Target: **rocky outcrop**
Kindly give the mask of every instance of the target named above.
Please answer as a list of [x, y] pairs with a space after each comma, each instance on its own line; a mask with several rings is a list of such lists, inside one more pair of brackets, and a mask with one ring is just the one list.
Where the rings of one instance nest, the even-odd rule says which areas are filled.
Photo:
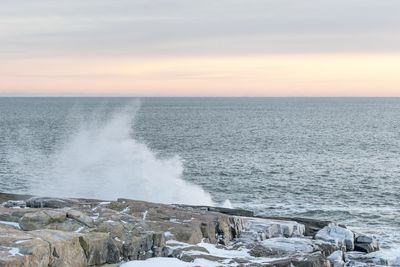
[[100, 266], [110, 264], [119, 264], [124, 261], [143, 260], [155, 257], [172, 257], [201, 266], [302, 266], [306, 267], [319, 266], [342, 266], [351, 262], [368, 262], [366, 254], [380, 249], [374, 238], [354, 233], [343, 227], [325, 222], [303, 219], [299, 221], [279, 218], [268, 218], [254, 217], [250, 211], [201, 206], [168, 205], [123, 199], [115, 201], [104, 201], [89, 199], [73, 199], [32, 197], [0, 193], [0, 266]]

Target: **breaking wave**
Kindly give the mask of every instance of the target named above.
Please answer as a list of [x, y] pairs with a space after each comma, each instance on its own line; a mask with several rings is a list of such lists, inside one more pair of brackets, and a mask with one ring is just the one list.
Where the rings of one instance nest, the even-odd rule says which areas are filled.
[[133, 120], [140, 105], [139, 101], [135, 102], [125, 109], [114, 113], [107, 119], [102, 119], [98, 116], [83, 120], [81, 124], [66, 140], [60, 147], [46, 157], [35, 155], [34, 157], [42, 159], [40, 163], [34, 160], [35, 166], [24, 167], [31, 171], [35, 170], [35, 178], [30, 191], [37, 195], [73, 197], [85, 197], [107, 199], [112, 200], [120, 197], [165, 203], [179, 203], [209, 205], [213, 204], [211, 196], [199, 186], [190, 183], [182, 179], [183, 165], [181, 159], [177, 156], [164, 159], [157, 156], [146, 144], [139, 142], [133, 138]]

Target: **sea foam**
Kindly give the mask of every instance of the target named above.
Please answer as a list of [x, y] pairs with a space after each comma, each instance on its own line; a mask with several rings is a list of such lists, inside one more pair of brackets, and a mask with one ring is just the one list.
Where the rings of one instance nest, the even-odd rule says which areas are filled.
[[[176, 203], [213, 205], [211, 196], [199, 186], [190, 183], [182, 179], [183, 165], [181, 159], [177, 156], [166, 158], [160, 158], [145, 144], [133, 139], [133, 120], [140, 105], [138, 101], [121, 111], [114, 112], [110, 118], [99, 120], [99, 116], [83, 120], [80, 126], [72, 132], [60, 148], [42, 158], [39, 164], [36, 160], [35, 166], [25, 166], [25, 168], [35, 172], [35, 179], [31, 187], [31, 193], [39, 195], [71, 197], [85, 197], [105, 199], [127, 198], [165, 203]], [[40, 157], [37, 153], [35, 157]]]

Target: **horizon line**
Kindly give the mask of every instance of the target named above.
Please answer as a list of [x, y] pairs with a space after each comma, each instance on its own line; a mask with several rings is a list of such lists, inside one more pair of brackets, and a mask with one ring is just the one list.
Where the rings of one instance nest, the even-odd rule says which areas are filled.
[[172, 96], [174, 95], [168, 96], [145, 96], [123, 95], [0, 95], [0, 98], [400, 98], [400, 94], [399, 96], [361, 96], [363, 95], [357, 96], [295, 96], [297, 95], [291, 96]]

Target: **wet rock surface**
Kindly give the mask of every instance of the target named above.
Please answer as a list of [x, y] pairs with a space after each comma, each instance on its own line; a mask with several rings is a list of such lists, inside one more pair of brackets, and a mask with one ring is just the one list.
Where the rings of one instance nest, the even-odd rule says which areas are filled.
[[356, 236], [354, 244], [354, 250], [357, 251], [368, 253], [371, 253], [379, 250], [379, 244], [377, 240], [373, 237], [357, 234], [356, 235]]
[[332, 243], [338, 246], [338, 247], [348, 251], [353, 251], [354, 249], [354, 233], [347, 229], [333, 224], [329, 224], [331, 225], [326, 226], [315, 234], [315, 239], [320, 240], [321, 240]]
[[35, 197], [0, 193], [0, 266], [118, 266], [128, 261], [144, 260], [155, 257], [171, 257], [199, 266], [297, 266], [301, 267], [326, 266], [361, 266], [388, 265], [392, 263], [380, 257], [378, 242], [372, 237], [354, 233], [347, 229], [329, 222], [308, 219], [270, 218], [254, 217], [252, 211], [201, 206], [169, 205], [124, 199], [113, 201]]

